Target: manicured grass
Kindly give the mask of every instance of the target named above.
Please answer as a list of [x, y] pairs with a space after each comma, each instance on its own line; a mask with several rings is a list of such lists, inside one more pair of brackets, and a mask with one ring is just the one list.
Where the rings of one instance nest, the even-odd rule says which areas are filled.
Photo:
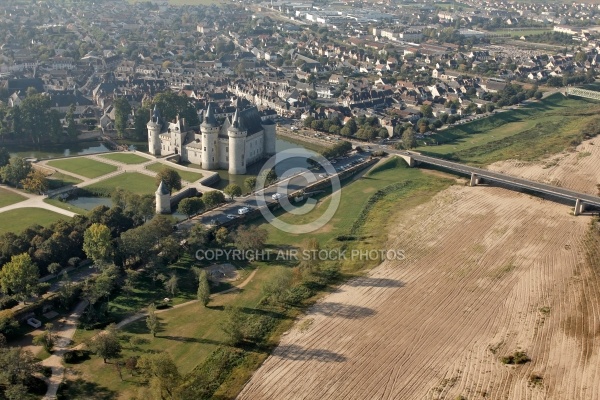
[[48, 180], [50, 189], [57, 189], [62, 187], [71, 185], [75, 185], [83, 181], [70, 175], [62, 173], [57, 171], [48, 176]]
[[165, 164], [158, 162], [146, 166], [146, 169], [153, 171], [158, 173], [165, 168], [170, 168], [176, 170], [184, 181], [194, 182], [202, 178], [202, 174], [197, 172], [187, 171], [177, 167], [176, 165]]
[[85, 187], [86, 190], [97, 195], [107, 196], [115, 189], [119, 187], [127, 190], [136, 194], [153, 194], [156, 190], [157, 186], [153, 177], [139, 173], [130, 173], [126, 172], [98, 182], [92, 185]]
[[8, 232], [13, 232], [17, 233], [22, 231], [33, 224], [37, 224], [43, 226], [49, 225], [61, 219], [67, 219], [68, 217], [48, 210], [37, 208], [21, 208], [0, 213], [0, 221], [3, 221], [0, 225], [0, 234]]
[[69, 211], [82, 215], [87, 215], [88, 211], [88, 210], [74, 206], [66, 202], [64, 202], [54, 198], [45, 198], [44, 201], [46, 203], [63, 209]]
[[430, 143], [442, 143], [437, 146], [423, 146], [416, 149], [423, 153], [464, 162], [475, 165], [486, 165], [500, 160], [515, 159], [526, 161], [536, 160], [559, 152], [570, 146], [577, 145], [586, 137], [600, 133], [600, 103], [577, 98], [566, 98], [561, 94], [555, 94], [539, 102], [532, 103], [517, 109], [498, 113], [489, 117], [447, 129], [431, 137]]
[[26, 197], [12, 191], [2, 188], [0, 188], [0, 207], [4, 207], [13, 204], [23, 201], [27, 199]]
[[101, 155], [101, 157], [122, 163], [131, 165], [132, 164], [140, 164], [149, 161], [149, 159], [145, 157], [136, 154], [128, 153], [109, 153], [111, 154]]
[[47, 163], [49, 166], [64, 170], [72, 173], [90, 178], [94, 178], [116, 171], [118, 167], [91, 159], [83, 157], [78, 157], [76, 158], [70, 158], [50, 161]]

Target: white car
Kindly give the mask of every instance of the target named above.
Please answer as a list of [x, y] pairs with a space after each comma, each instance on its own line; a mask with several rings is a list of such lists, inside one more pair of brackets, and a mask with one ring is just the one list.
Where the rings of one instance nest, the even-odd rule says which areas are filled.
[[249, 207], [243, 207], [238, 209], [238, 213], [239, 215], [243, 215], [249, 212], [250, 211]]
[[280, 193], [276, 193], [271, 196], [273, 200], [279, 200], [282, 196], [282, 194]]
[[321, 175], [320, 173], [318, 177], [320, 178], [324, 178], [328, 177], [328, 174], [326, 173], [322, 173]]
[[225, 216], [229, 219], [233, 219], [238, 218], [234, 215], [232, 214], [228, 214]]

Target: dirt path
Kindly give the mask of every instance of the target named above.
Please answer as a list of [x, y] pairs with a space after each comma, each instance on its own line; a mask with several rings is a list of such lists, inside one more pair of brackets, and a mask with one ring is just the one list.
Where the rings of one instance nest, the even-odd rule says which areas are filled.
[[55, 399], [58, 388], [63, 378], [65, 369], [62, 363], [64, 353], [69, 350], [73, 336], [77, 328], [78, 321], [82, 313], [87, 305], [87, 301], [81, 301], [76, 307], [71, 315], [64, 319], [64, 322], [60, 322], [54, 332], [55, 338], [55, 344], [53, 354], [41, 362], [41, 365], [51, 367], [52, 371], [52, 375], [48, 379], [48, 387], [44, 399]]
[[[571, 217], [568, 207], [499, 188], [454, 186], [440, 193], [431, 201], [396, 218], [396, 230], [390, 233], [390, 249], [403, 249], [407, 258], [403, 261], [386, 261], [367, 276], [349, 282], [314, 306], [281, 341], [280, 345], [253, 376], [238, 399], [453, 399], [461, 396], [470, 399], [600, 399], [600, 364], [598, 332], [600, 328], [600, 283], [595, 270], [585, 263], [584, 255], [590, 244], [586, 239], [590, 217]], [[524, 350], [532, 361], [519, 367], [502, 364], [498, 359], [518, 350]]]

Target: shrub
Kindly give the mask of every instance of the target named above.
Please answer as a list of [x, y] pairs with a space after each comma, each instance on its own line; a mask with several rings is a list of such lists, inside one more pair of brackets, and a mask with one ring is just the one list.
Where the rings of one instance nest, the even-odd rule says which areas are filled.
[[304, 285], [299, 285], [293, 287], [286, 292], [285, 302], [292, 305], [298, 305], [304, 300], [308, 299], [314, 295], [313, 291]]
[[87, 360], [90, 359], [90, 353], [89, 351], [79, 350], [71, 350], [66, 352], [65, 352], [63, 356], [65, 362], [71, 364], [77, 364]]
[[532, 360], [530, 360], [530, 359], [525, 352], [520, 351], [516, 351], [514, 354], [502, 357], [500, 360], [502, 363], [512, 365], [517, 365], [524, 364]]
[[10, 309], [14, 307], [20, 303], [12, 297], [3, 297], [1, 298], [0, 299], [0, 310]]

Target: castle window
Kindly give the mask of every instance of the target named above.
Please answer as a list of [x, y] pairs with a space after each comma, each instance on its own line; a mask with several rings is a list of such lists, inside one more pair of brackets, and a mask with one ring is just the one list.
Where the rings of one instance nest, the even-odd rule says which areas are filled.
[[206, 151], [207, 150], [205, 146], [203, 150]]
[[225, 152], [228, 153], [228, 147], [225, 147]]

